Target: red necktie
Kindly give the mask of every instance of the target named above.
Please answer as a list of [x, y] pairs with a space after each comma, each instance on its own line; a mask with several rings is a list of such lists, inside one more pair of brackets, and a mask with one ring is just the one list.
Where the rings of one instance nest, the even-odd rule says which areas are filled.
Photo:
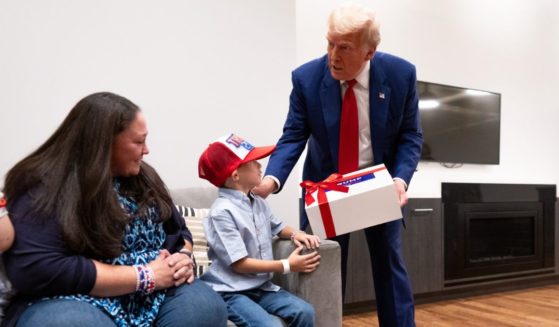
[[347, 81], [348, 87], [343, 97], [341, 118], [340, 125], [340, 139], [339, 146], [338, 169], [338, 173], [344, 174], [350, 172], [358, 170], [359, 160], [359, 135], [358, 112], [356, 98], [352, 87], [357, 83], [354, 79], [349, 81]]

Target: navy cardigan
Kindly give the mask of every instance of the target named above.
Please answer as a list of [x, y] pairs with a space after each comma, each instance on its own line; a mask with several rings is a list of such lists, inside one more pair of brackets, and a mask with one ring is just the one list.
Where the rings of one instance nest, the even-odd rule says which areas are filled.
[[[55, 215], [40, 217], [30, 209], [34, 206], [29, 192], [9, 203], [9, 210], [16, 234], [15, 240], [11, 249], [3, 254], [3, 258], [7, 274], [13, 286], [18, 292], [7, 309], [6, 315], [2, 322], [2, 326], [15, 326], [20, 315], [26, 308], [28, 303], [40, 298], [47, 296], [74, 294], [89, 294], [94, 286], [96, 278], [96, 268], [90, 259], [68, 249], [63, 240], [60, 225]], [[164, 230], [168, 234], [163, 247], [173, 253], [184, 247], [184, 239], [192, 243], [192, 236], [180, 214], [173, 205], [172, 218], [164, 222]]]

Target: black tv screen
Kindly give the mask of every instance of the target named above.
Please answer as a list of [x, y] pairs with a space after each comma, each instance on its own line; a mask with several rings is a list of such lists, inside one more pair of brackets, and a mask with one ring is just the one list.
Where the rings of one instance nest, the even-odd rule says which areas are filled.
[[499, 164], [500, 142], [500, 94], [497, 93], [420, 81], [418, 81], [419, 108], [424, 138], [421, 160], [434, 161], [444, 163], [498, 164]]

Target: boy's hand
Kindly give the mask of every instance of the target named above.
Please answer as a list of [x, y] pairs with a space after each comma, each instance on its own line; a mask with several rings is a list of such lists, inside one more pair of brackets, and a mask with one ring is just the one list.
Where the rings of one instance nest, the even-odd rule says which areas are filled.
[[311, 250], [317, 249], [320, 245], [320, 238], [316, 235], [311, 235], [307, 234], [304, 232], [298, 231], [300, 232], [295, 232], [293, 239], [294, 244], [298, 247], [303, 246], [308, 249], [313, 249]]
[[307, 254], [300, 254], [304, 247], [303, 246], [299, 246], [291, 253], [288, 259], [290, 266], [290, 270], [293, 272], [303, 272], [308, 273], [312, 272], [317, 269], [320, 260], [320, 256], [317, 251], [313, 251]]

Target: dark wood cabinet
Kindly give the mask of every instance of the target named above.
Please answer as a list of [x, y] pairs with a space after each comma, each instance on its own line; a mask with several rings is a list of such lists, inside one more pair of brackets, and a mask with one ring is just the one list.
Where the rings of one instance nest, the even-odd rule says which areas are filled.
[[366, 238], [363, 230], [351, 233], [350, 240], [347, 269], [346, 294], [344, 304], [351, 304], [370, 301], [375, 299], [373, 280], [372, 281], [371, 265]]
[[[426, 198], [424, 199], [411, 199], [404, 210], [405, 226], [402, 230], [402, 251], [411, 281], [414, 294], [418, 294], [442, 290], [442, 275], [443, 269], [441, 200], [437, 198]], [[344, 303], [349, 304], [370, 301], [375, 299], [370, 260], [365, 236], [363, 230], [351, 233], [349, 250], [347, 283], [346, 288], [346, 297]]]
[[402, 232], [402, 251], [406, 264], [412, 287], [414, 294], [419, 294], [438, 291], [442, 290], [443, 284], [443, 248], [442, 244], [443, 236], [442, 228], [441, 203], [441, 199], [426, 198], [424, 199], [411, 199], [405, 209], [405, 228]]
[[[444, 238], [445, 229], [444, 206], [441, 198], [413, 198], [404, 209], [405, 223], [401, 236], [402, 244], [402, 251], [414, 293], [420, 299], [427, 302], [434, 301], [440, 298], [445, 298], [478, 294], [536, 286], [540, 286], [559, 282], [559, 242], [554, 241], [554, 265], [543, 272], [533, 275], [526, 274], [522, 276], [494, 275], [492, 280], [487, 279], [460, 284], [449, 284], [445, 277]], [[358, 231], [351, 234], [349, 250], [348, 271], [344, 309], [351, 310], [361, 308], [370, 309], [375, 297], [369, 255], [365, 236], [363, 231]], [[559, 224], [555, 223], [546, 231], [559, 241]], [[554, 205], [552, 214], [552, 218], [555, 222], [559, 221], [559, 205]]]

